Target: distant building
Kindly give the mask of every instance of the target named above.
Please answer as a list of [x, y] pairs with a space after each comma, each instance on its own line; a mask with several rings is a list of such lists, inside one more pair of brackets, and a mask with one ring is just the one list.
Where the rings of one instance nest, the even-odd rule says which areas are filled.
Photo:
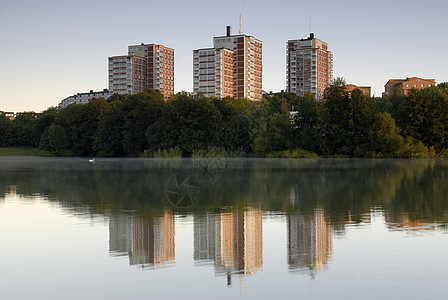
[[345, 86], [347, 91], [350, 93], [355, 89], [359, 89], [360, 90], [368, 97], [372, 96], [371, 95], [371, 87], [369, 86], [357, 86], [353, 84], [348, 84]]
[[68, 105], [73, 104], [86, 104], [90, 102], [93, 98], [102, 98], [107, 99], [114, 93], [106, 89], [103, 89], [103, 91], [95, 92], [91, 89], [90, 92], [82, 93], [78, 93], [72, 96], [66, 98], [59, 103], [59, 107], [62, 108], [66, 108]]
[[15, 119], [16, 115], [14, 112], [0, 112], [0, 113], [5, 115], [7, 118], [11, 120], [11, 121]]
[[[202, 93], [206, 95], [213, 95], [217, 97], [230, 96], [237, 98], [246, 98], [252, 101], [262, 101], [262, 41], [250, 36], [242, 34], [236, 35], [231, 35], [230, 26], [227, 26], [226, 36], [213, 37], [214, 48], [194, 50], [193, 80], [194, 94]], [[213, 73], [213, 66], [215, 66], [215, 70]]]
[[289, 40], [287, 44], [287, 92], [294, 93], [299, 96], [304, 96], [306, 92], [310, 92], [315, 95], [317, 101], [323, 99], [325, 89], [331, 85], [333, 80], [333, 56], [332, 52], [328, 50], [328, 44], [320, 40], [315, 38], [312, 32], [309, 37], [305, 39], [295, 40]]
[[385, 91], [382, 96], [384, 97], [393, 94], [396, 89], [403, 95], [408, 95], [411, 89], [422, 89], [437, 85], [436, 84], [435, 79], [424, 79], [416, 77], [409, 77], [405, 79], [391, 79], [386, 83], [385, 87]]
[[109, 57], [109, 90], [115, 93], [122, 94], [133, 94], [145, 91], [147, 89], [152, 89], [159, 90], [164, 96], [166, 101], [174, 92], [174, 49], [169, 48], [162, 45], [150, 44], [146, 44], [142, 43], [141, 45], [128, 46], [128, 55]]

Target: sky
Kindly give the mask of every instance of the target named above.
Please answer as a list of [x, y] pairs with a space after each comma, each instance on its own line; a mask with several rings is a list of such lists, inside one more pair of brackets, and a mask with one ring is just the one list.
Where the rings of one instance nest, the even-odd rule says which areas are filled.
[[344, 77], [347, 83], [372, 87], [372, 94], [380, 97], [387, 81], [392, 78], [418, 77], [435, 79], [437, 83], [448, 81], [448, 34], [447, 1], [439, 0], [414, 1], [390, 0], [365, 1], [345, 0], [296, 1], [276, 0], [240, 1], [236, 0], [218, 1], [187, 0], [151, 1], [79, 0], [75, 1], [55, 0], [0, 0], [0, 111], [20, 112], [25, 111], [40, 112], [52, 106], [56, 106], [65, 98], [77, 93], [102, 90], [108, 87], [108, 57], [127, 54], [127, 46], [143, 43], [156, 43], [175, 49], [175, 92], [184, 91], [193, 92], [193, 49], [213, 47], [213, 37], [225, 35], [226, 25], [232, 26], [232, 34], [238, 34], [240, 14], [242, 21], [242, 32], [263, 41], [263, 90], [276, 92], [286, 89], [286, 44], [288, 40], [308, 37], [310, 32], [314, 32], [316, 38], [327, 42], [334, 56], [334, 77]]

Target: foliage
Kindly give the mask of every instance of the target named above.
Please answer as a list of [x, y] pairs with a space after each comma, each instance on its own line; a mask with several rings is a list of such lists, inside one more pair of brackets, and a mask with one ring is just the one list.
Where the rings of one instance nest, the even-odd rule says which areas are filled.
[[299, 98], [297, 102], [297, 113], [294, 118], [295, 126], [293, 139], [295, 139], [295, 143], [297, 147], [313, 152], [320, 152], [321, 146], [323, 142], [322, 139], [322, 131], [320, 119], [319, 103], [315, 101], [315, 97], [311, 93], [307, 92], [304, 97]]
[[181, 150], [178, 146], [174, 148], [167, 149], [159, 150], [161, 149], [155, 150], [145, 150], [143, 153], [142, 157], [147, 158], [178, 158], [182, 157], [181, 154]]
[[275, 152], [267, 153], [266, 156], [268, 158], [318, 158], [319, 156], [315, 153], [314, 153], [300, 148], [296, 148], [296, 149], [287, 150]]
[[344, 78], [337, 78], [331, 87], [326, 89], [323, 102], [316, 101], [314, 94], [308, 93], [302, 97], [289, 93], [264, 94], [262, 102], [252, 102], [246, 99], [219, 98], [209, 98], [184, 92], [178, 93], [165, 102], [160, 92], [152, 90], [132, 95], [114, 95], [108, 99], [92, 99], [88, 105], [71, 105], [64, 109], [52, 107], [40, 113], [31, 112], [18, 114], [14, 121], [10, 121], [4, 114], [0, 114], [0, 146], [44, 147], [55, 155], [96, 156], [141, 156], [146, 149], [145, 156], [211, 156], [216, 155], [239, 156], [300, 157], [314, 154], [331, 157], [431, 157], [435, 155], [444, 156], [448, 147], [448, 83], [442, 83], [437, 86], [420, 90], [412, 90], [406, 97], [396, 92], [388, 97], [372, 99], [365, 96], [360, 90], [346, 91]]
[[286, 150], [291, 144], [291, 140], [293, 133], [294, 125], [291, 121], [289, 110], [286, 100], [278, 96], [271, 97], [264, 97], [259, 107], [255, 107], [251, 115], [253, 126], [253, 131], [252, 133], [254, 152], [261, 155], [265, 153]]
[[168, 149], [178, 146], [181, 150], [183, 156], [190, 156], [194, 150], [202, 149], [206, 149], [207, 147], [219, 145], [218, 141], [222, 124], [222, 116], [216, 108], [208, 99], [200, 98], [195, 98], [186, 92], [178, 94], [166, 103], [161, 117], [154, 125], [149, 127], [146, 132], [148, 139], [149, 149]]
[[244, 151], [240, 149], [241, 150], [230, 150], [220, 147], [211, 147], [207, 149], [197, 150], [193, 151], [192, 156], [194, 158], [212, 158], [217, 157], [221, 158], [226, 157], [232, 158], [230, 157], [246, 157], [247, 153]]
[[11, 122], [4, 114], [0, 113], [0, 146], [11, 145]]
[[369, 152], [371, 152], [369, 156], [376, 156], [372, 153], [381, 153], [380, 157], [381, 156], [389, 157], [393, 157], [398, 150], [404, 145], [404, 141], [403, 137], [399, 134], [400, 130], [396, 125], [395, 121], [389, 113], [385, 112], [386, 113], [378, 113], [375, 115], [373, 123], [368, 133], [369, 135], [370, 143]]
[[394, 156], [398, 158], [427, 158], [434, 157], [436, 156], [435, 151], [433, 147], [428, 148], [420, 141], [416, 140], [412, 137], [408, 136], [405, 140], [403, 145], [396, 151]]
[[349, 93], [345, 90], [345, 86], [338, 82], [339, 85], [334, 85], [326, 90], [324, 100], [322, 114], [322, 122], [323, 134], [325, 137], [325, 152], [330, 155], [337, 154], [352, 156], [363, 156], [368, 149], [369, 139], [369, 130], [373, 123], [373, 118], [375, 111], [371, 103], [361, 90], [356, 89]]
[[125, 154], [129, 156], [136, 156], [143, 152], [143, 150], [148, 148], [148, 146], [145, 134], [146, 130], [158, 120], [164, 105], [163, 95], [159, 91], [149, 90], [144, 93], [141, 93], [129, 96], [123, 103], [121, 108], [123, 113], [123, 121], [121, 130], [122, 134], [122, 144]]
[[18, 145], [18, 146], [37, 145], [38, 141], [33, 134], [34, 123], [36, 119], [36, 114], [33, 112], [25, 112], [17, 115], [11, 124], [11, 134], [14, 138], [11, 144]]
[[40, 148], [49, 152], [55, 155], [62, 155], [68, 147], [69, 143], [68, 139], [63, 128], [59, 125], [53, 124], [46, 128], [46, 129], [40, 140]]

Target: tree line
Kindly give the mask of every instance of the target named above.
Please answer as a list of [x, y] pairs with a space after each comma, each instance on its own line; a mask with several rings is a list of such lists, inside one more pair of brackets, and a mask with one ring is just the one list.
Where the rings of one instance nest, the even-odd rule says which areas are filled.
[[262, 101], [258, 103], [243, 99], [226, 98], [220, 99], [180, 92], [166, 102], [159, 91], [151, 90], [132, 95], [113, 95], [109, 99], [97, 98], [84, 105], [73, 104], [63, 109], [52, 107], [40, 113], [29, 112], [20, 114], [12, 121], [0, 113], [0, 146], [36, 147], [57, 156], [137, 157], [142, 155], [149, 157], [172, 153], [179, 156], [212, 155], [272, 157], [313, 157], [317, 156], [366, 157], [417, 157], [446, 156], [448, 151], [448, 82], [420, 90], [411, 90], [407, 97], [397, 92], [388, 97], [378, 98], [368, 97], [359, 90], [347, 91], [343, 79], [339, 78], [326, 90], [323, 101], [316, 101], [314, 95], [308, 93], [302, 97], [284, 92], [272, 95], [264, 94]]

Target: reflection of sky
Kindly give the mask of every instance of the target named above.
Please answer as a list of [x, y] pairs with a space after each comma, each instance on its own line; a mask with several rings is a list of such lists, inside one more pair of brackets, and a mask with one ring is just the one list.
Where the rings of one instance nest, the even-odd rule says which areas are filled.
[[234, 276], [231, 287], [227, 287], [222, 277], [215, 277], [213, 266], [198, 266], [194, 264], [193, 230], [194, 219], [192, 215], [175, 216], [175, 267], [144, 272], [129, 266], [129, 260], [122, 257], [114, 258], [109, 255], [109, 224], [105, 217], [75, 217], [57, 205], [40, 198], [24, 199], [8, 195], [0, 209], [0, 269], [2, 273], [0, 289], [7, 299], [118, 299], [155, 296], [159, 299], [171, 299], [177, 297], [188, 299], [199, 299], [210, 298], [219, 299], [240, 298], [244, 299], [299, 298], [327, 299], [341, 294], [348, 300], [362, 295], [362, 299], [396, 298], [421, 299], [441, 299], [448, 291], [444, 277], [447, 264], [446, 251], [448, 244], [448, 236], [442, 232], [434, 231], [419, 235], [410, 235], [402, 231], [390, 231], [385, 223], [385, 217], [383, 211], [374, 211], [371, 216], [371, 223], [347, 226], [344, 237], [334, 238], [333, 253], [328, 270], [313, 278], [289, 273], [287, 263], [287, 224], [285, 215], [264, 213], [263, 218], [263, 270], [251, 276]]

